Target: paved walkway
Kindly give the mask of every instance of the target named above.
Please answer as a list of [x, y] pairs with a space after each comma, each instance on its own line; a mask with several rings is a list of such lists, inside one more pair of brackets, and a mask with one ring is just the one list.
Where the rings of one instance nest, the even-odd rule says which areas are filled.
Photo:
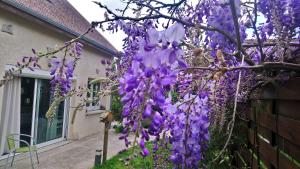
[[[102, 149], [103, 141], [103, 134], [99, 133], [100, 134], [93, 135], [76, 141], [72, 141], [62, 146], [54, 148], [44, 152], [39, 153], [40, 164], [36, 164], [36, 159], [34, 158], [35, 165], [35, 169], [90, 169], [93, 167], [95, 155], [95, 151], [98, 147]], [[108, 158], [110, 158], [115, 155], [120, 151], [125, 148], [123, 140], [119, 140], [113, 129], [111, 129], [109, 133]], [[15, 160], [13, 167], [8, 169], [31, 169], [30, 160], [27, 155], [27, 158], [19, 159]], [[0, 169], [4, 169], [5, 167], [1, 165], [6, 160], [1, 160], [0, 165]]]

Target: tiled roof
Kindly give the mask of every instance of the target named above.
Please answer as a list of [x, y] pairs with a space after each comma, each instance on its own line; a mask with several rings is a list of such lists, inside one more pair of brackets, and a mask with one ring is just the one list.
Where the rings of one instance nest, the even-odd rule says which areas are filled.
[[[66, 28], [67, 33], [74, 33], [81, 34], [85, 32], [89, 29], [91, 25], [70, 3], [66, 0], [4, 0], [4, 2], [8, 2], [12, 5], [18, 6], [22, 10], [29, 10], [23, 12], [31, 12], [30, 14], [34, 13], [34, 15], [42, 16], [44, 19], [45, 17], [49, 24], [54, 24], [62, 29]], [[88, 42], [93, 42], [101, 47], [116, 52], [116, 50], [98, 31], [94, 31], [85, 36]]]

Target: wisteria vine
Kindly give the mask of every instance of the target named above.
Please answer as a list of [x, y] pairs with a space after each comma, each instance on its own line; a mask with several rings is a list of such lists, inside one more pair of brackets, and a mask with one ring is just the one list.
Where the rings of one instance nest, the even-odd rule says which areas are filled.
[[[126, 146], [134, 146], [138, 144], [141, 149], [140, 154], [144, 157], [149, 155], [151, 151], [146, 148], [146, 142], [152, 140], [154, 152], [158, 151], [161, 141], [170, 145], [169, 149], [170, 153], [169, 159], [173, 162], [175, 168], [199, 168], [201, 162], [204, 158], [210, 139], [209, 129], [217, 128], [224, 131], [223, 125], [228, 125], [228, 137], [226, 144], [230, 139], [234, 125], [237, 101], [245, 101], [253, 90], [268, 82], [270, 78], [277, 79], [287, 79], [286, 74], [287, 70], [299, 71], [300, 9], [300, 1], [296, 0], [197, 0], [177, 0], [172, 3], [156, 0], [122, 0], [126, 5], [125, 9], [111, 10], [100, 2], [95, 3], [106, 10], [104, 21], [93, 22], [93, 27], [97, 26], [108, 31], [115, 32], [121, 29], [127, 36], [124, 40], [124, 51], [117, 64], [118, 71], [109, 73], [110, 83], [109, 87], [118, 85], [123, 105], [123, 123], [126, 127], [119, 138], [125, 141]], [[71, 81], [77, 61], [79, 61], [82, 47], [77, 38], [67, 43], [53, 54], [64, 50], [64, 56], [60, 58], [52, 57], [51, 62], [51, 70], [53, 90], [59, 98], [69, 96], [71, 90]], [[34, 57], [24, 57], [22, 61], [17, 64], [18, 70], [25, 68], [40, 67], [38, 63], [39, 59], [50, 54], [38, 54], [33, 50]], [[128, 138], [132, 132], [136, 138], [132, 142]], [[172, 93], [178, 93], [178, 98], [172, 98]], [[127, 16], [128, 11], [136, 16]], [[266, 71], [272, 70], [271, 76]], [[54, 117], [50, 112], [49, 117]], [[0, 85], [5, 84], [2, 80]], [[6, 74], [4, 78], [10, 76]]]
[[[171, 144], [170, 153], [170, 159], [177, 168], [199, 168], [199, 162], [203, 159], [209, 138], [209, 130], [210, 124], [221, 124], [217, 127], [222, 127], [226, 120], [230, 128], [227, 143], [231, 136], [234, 125], [237, 101], [245, 101], [251, 88], [256, 85], [255, 80], [261, 80], [255, 72], [238, 69], [245, 67], [256, 69], [258, 64], [262, 67], [270, 64], [266, 61], [283, 61], [283, 56], [293, 57], [289, 45], [299, 33], [299, 25], [295, 21], [299, 20], [299, 2], [280, 0], [274, 2], [270, 0], [249, 1], [231, 0], [192, 1], [191, 2], [183, 0], [169, 4], [159, 1], [128, 1], [123, 13], [119, 15], [100, 3], [96, 3], [101, 7], [105, 8], [110, 15], [104, 21], [95, 23], [101, 25], [107, 22], [111, 23], [107, 30], [123, 30], [128, 36], [125, 40], [125, 53], [121, 59], [128, 66], [122, 67], [125, 73], [121, 76], [119, 89], [124, 105], [123, 113], [125, 129], [121, 137], [129, 147], [130, 143], [127, 138], [132, 131], [140, 138], [141, 156], [148, 156], [150, 151], [145, 148], [145, 141], [149, 141], [150, 136], [154, 136], [154, 152], [158, 149], [157, 141], [166, 135], [165, 140]], [[135, 10], [147, 10], [150, 14], [138, 15], [135, 19], [123, 15], [130, 4], [135, 4], [139, 7]], [[160, 17], [168, 20], [166, 25], [162, 24], [166, 30], [159, 32], [154, 29], [158, 25]], [[170, 97], [170, 92], [179, 92], [179, 100], [174, 103]], [[232, 121], [224, 115], [233, 108]], [[200, 61], [200, 65], [195, 63], [195, 59], [200, 57], [207, 61]], [[258, 23], [258, 19], [267, 18], [266, 24]], [[168, 28], [170, 21], [178, 22]], [[264, 43], [274, 43], [269, 46], [265, 46]], [[277, 41], [267, 40], [276, 37]], [[163, 10], [168, 9], [167, 15]], [[243, 88], [242, 93], [237, 89]], [[136, 138], [132, 144], [135, 145]], [[283, 22], [292, 24], [282, 24]]]

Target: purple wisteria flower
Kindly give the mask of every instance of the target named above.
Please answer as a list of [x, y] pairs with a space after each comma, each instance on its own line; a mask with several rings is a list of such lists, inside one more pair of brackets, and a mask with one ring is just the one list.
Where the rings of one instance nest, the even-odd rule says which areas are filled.
[[[149, 134], [158, 138], [161, 132], [162, 132], [165, 121], [165, 115], [162, 108], [167, 104], [166, 99], [166, 95], [170, 90], [172, 86], [176, 83], [177, 72], [174, 70], [183, 64], [178, 64], [178, 60], [181, 58], [183, 53], [178, 45], [184, 36], [184, 29], [182, 25], [176, 24], [168, 29], [160, 32], [151, 27], [147, 32], [147, 36], [143, 37], [139, 37], [138, 42], [137, 40], [139, 46], [135, 54], [131, 63], [131, 66], [120, 80], [120, 86], [119, 91], [122, 96], [121, 100], [124, 105], [122, 114], [124, 118], [125, 129], [121, 138], [125, 140], [125, 143], [128, 147], [128, 142], [127, 137], [130, 132], [141, 132], [140, 146], [142, 148], [141, 155], [146, 156], [150, 153], [145, 147], [144, 141], [149, 139]], [[163, 40], [161, 38], [170, 33], [173, 32], [173, 36]]]
[[[68, 48], [70, 53], [69, 54], [70, 58], [65, 57], [63, 58], [52, 58], [50, 61], [50, 75], [52, 75], [53, 76], [51, 81], [52, 91], [59, 95], [64, 96], [71, 90], [72, 84], [72, 78], [74, 75], [75, 66], [77, 61], [80, 57], [82, 51], [82, 47], [83, 45], [79, 42], [75, 42], [69, 46], [72, 48]], [[69, 41], [65, 44], [68, 45]]]
[[199, 161], [203, 158], [203, 154], [207, 148], [207, 143], [209, 139], [209, 133], [208, 128], [210, 124], [209, 118], [208, 116], [210, 111], [208, 101], [208, 92], [203, 92], [197, 95], [186, 94], [183, 99], [184, 102], [179, 102], [175, 105], [179, 105], [178, 108], [173, 105], [168, 105], [165, 110], [169, 121], [168, 128], [171, 134], [170, 140], [172, 144], [170, 160], [175, 164], [176, 164], [176, 168], [198, 168]]

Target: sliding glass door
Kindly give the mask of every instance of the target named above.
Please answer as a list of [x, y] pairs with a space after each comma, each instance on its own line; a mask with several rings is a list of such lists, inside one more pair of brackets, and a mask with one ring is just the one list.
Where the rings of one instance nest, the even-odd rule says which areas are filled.
[[37, 82], [36, 102], [35, 119], [35, 130], [34, 134], [36, 139], [37, 144], [43, 143], [49, 141], [63, 137], [64, 112], [64, 102], [61, 102], [57, 109], [55, 113], [55, 117], [52, 119], [47, 119], [45, 115], [49, 108], [52, 101], [50, 81], [48, 80], [40, 80], [40, 78]]
[[[32, 100], [31, 106], [27, 106], [21, 105], [21, 133], [23, 131], [27, 133], [31, 133], [30, 135], [34, 136], [36, 143], [42, 146], [50, 144], [63, 139], [65, 134], [65, 130], [66, 110], [65, 102], [61, 102], [57, 109], [55, 113], [55, 117], [51, 120], [46, 118], [46, 113], [48, 110], [52, 101], [50, 81], [46, 79], [23, 78], [21, 83], [22, 91], [27, 91], [27, 95], [24, 95], [24, 97], [25, 98], [21, 97], [21, 103], [25, 102], [29, 100]], [[22, 115], [26, 113], [31, 115], [26, 115], [26, 120]], [[34, 86], [34, 90], [30, 89]], [[28, 120], [31, 116], [32, 120]], [[29, 99], [25, 97], [26, 96], [30, 97]], [[30, 126], [28, 123], [31, 123], [31, 128]], [[27, 81], [30, 83], [25, 83]]]

